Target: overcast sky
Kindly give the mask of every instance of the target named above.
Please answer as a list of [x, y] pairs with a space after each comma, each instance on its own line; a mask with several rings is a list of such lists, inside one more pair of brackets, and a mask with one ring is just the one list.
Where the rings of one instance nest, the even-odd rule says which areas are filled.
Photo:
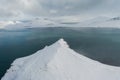
[[83, 18], [85, 17], [104, 16], [120, 16], [119, 14], [120, 12], [120, 0], [0, 0], [0, 19], [12, 19], [19, 18], [23, 19], [29, 17], [35, 17], [40, 16], [38, 17], [44, 16], [48, 16], [46, 17], [53, 16], [74, 16], [78, 15]]

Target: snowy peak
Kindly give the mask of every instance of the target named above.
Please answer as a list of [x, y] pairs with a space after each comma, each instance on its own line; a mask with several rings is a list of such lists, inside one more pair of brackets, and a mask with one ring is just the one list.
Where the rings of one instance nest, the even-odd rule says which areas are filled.
[[63, 40], [65, 39], [62, 39], [58, 40], [55, 44], [54, 42], [53, 46], [64, 47], [69, 48], [69, 46], [66, 41]]

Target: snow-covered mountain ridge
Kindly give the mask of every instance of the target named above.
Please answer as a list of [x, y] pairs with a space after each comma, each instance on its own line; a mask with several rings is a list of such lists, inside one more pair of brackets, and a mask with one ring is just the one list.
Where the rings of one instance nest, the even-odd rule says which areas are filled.
[[54, 44], [50, 46], [47, 46], [43, 49], [36, 52], [36, 53], [29, 56], [17, 59], [13, 62], [11, 68], [8, 70], [7, 71], [5, 75], [1, 80], [120, 80], [120, 67], [116, 67], [103, 64], [96, 61], [92, 60], [77, 53], [74, 50], [70, 49], [68, 44], [62, 39], [61, 39]]

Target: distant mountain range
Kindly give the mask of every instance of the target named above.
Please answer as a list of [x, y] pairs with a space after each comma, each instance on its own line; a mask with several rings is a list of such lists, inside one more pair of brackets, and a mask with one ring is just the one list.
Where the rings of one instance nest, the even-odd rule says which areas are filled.
[[70, 18], [72, 19], [62, 19], [46, 18], [36, 18], [29, 20], [13, 21], [0, 21], [0, 29], [9, 29], [7, 30], [18, 29], [30, 28], [43, 27], [101, 27], [120, 28], [120, 17], [114, 17], [112, 18], [100, 16], [101, 17], [98, 17], [91, 19], [83, 21], [81, 21], [78, 19], [73, 18], [75, 19]]

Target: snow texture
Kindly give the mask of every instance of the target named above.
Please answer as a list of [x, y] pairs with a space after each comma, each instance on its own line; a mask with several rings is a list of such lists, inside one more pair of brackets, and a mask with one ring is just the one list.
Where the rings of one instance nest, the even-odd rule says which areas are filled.
[[62, 39], [60, 39], [60, 40], [56, 42], [52, 45], [51, 46], [47, 46], [43, 49], [36, 52], [36, 53], [29, 56], [17, 59], [13, 62], [11, 68], [9, 69], [1, 80], [120, 80], [120, 67], [116, 67], [103, 64], [88, 58], [75, 52], [74, 50], [70, 49], [67, 43]]

